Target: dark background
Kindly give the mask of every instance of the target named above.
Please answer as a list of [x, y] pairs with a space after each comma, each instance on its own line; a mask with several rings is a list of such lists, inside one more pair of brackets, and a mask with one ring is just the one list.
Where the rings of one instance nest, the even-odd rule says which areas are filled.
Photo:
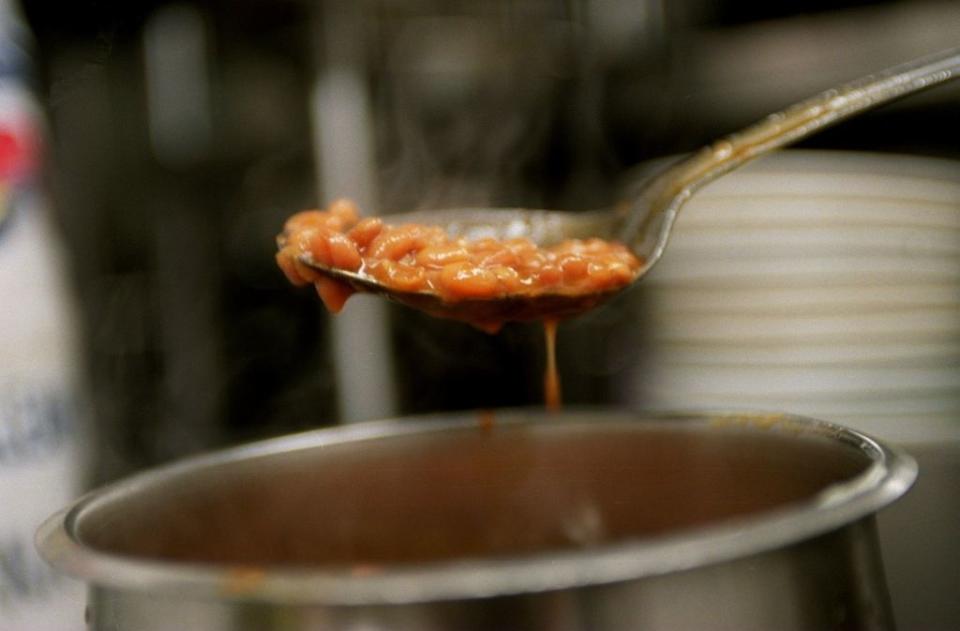
[[[49, 182], [81, 303], [88, 378], [99, 429], [97, 481], [205, 448], [327, 424], [349, 417], [339, 405], [329, 320], [311, 291], [290, 288], [273, 265], [274, 239], [286, 215], [343, 194], [317, 184], [310, 101], [317, 75], [332, 66], [350, 72], [367, 89], [377, 198], [372, 212], [473, 203], [579, 209], [611, 204], [630, 167], [647, 159], [687, 151], [810, 94], [873, 70], [948, 46], [960, 23], [956, 3], [855, 0], [599, 2], [399, 2], [211, 1], [190, 3], [38, 0], [24, 6], [35, 37], [36, 81], [49, 125]], [[395, 359], [396, 414], [540, 403], [543, 340], [536, 326], [512, 325], [496, 337], [392, 307], [383, 361]], [[643, 334], [642, 288], [605, 309], [561, 327], [560, 360], [568, 402], [609, 403], [619, 400], [613, 375], [643, 359], [632, 352]], [[804, 146], [958, 156], [957, 90], [944, 88], [865, 116], [810, 140]], [[150, 74], [169, 66], [175, 74], [165, 102], [154, 94]], [[193, 77], [182, 82], [202, 92], [179, 94], [177, 68]]]

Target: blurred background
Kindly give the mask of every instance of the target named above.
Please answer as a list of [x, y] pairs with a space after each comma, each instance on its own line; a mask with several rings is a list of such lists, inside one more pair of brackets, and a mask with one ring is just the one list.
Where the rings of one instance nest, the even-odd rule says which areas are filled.
[[[273, 263], [274, 237], [290, 213], [348, 195], [370, 213], [475, 204], [573, 209], [598, 207], [614, 201], [626, 170], [643, 160], [691, 150], [785, 105], [849, 78], [953, 44], [960, 26], [957, 3], [792, 0], [782, 3], [597, 1], [565, 2], [80, 2], [69, 5], [33, 0], [24, 8], [37, 42], [38, 88], [48, 117], [50, 181], [80, 301], [84, 347], [98, 426], [98, 480], [217, 444], [348, 420], [425, 411], [539, 403], [542, 356], [538, 327], [513, 326], [497, 338], [360, 299], [348, 307], [336, 336], [312, 292], [289, 288]], [[817, 137], [808, 146], [950, 155], [960, 152], [956, 89], [947, 87], [876, 112]], [[642, 317], [626, 301], [564, 328], [560, 352], [568, 402], [604, 403], [618, 398], [609, 375], [642, 358], [631, 353], [632, 337], [643, 335]]]
[[[762, 3], [709, 0], [438, 1], [424, 0], [309, 0], [161, 2], [30, 0], [15, 33], [29, 57], [29, 81], [44, 120], [45, 166], [42, 182], [61, 240], [69, 283], [76, 298], [82, 383], [93, 425], [88, 485], [188, 454], [242, 441], [337, 423], [429, 411], [541, 404], [543, 345], [540, 327], [512, 325], [494, 337], [363, 297], [352, 300], [339, 318], [329, 318], [311, 291], [291, 288], [274, 265], [275, 238], [288, 214], [349, 195], [371, 215], [418, 208], [477, 205], [588, 209], [615, 202], [639, 162], [690, 150], [813, 93], [872, 71], [959, 43], [960, 4], [949, 0], [795, 0]], [[566, 401], [572, 404], [645, 404], [639, 381], [657, 358], [646, 351], [649, 296], [641, 286], [606, 308], [560, 327], [559, 357]], [[959, 87], [945, 86], [871, 113], [804, 143], [804, 147], [960, 158]], [[902, 625], [960, 621], [956, 603], [949, 612], [915, 594], [898, 602]], [[891, 583], [919, 583], [914, 566]]]

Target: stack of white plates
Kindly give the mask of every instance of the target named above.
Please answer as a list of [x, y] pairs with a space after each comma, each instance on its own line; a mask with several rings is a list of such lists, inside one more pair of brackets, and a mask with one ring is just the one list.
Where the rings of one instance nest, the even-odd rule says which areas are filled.
[[960, 163], [916, 157], [838, 152], [788, 151], [763, 159], [706, 187], [682, 210], [665, 256], [643, 284], [651, 358], [630, 386], [636, 403], [661, 407], [726, 407], [782, 410], [840, 422], [900, 443], [960, 437]]

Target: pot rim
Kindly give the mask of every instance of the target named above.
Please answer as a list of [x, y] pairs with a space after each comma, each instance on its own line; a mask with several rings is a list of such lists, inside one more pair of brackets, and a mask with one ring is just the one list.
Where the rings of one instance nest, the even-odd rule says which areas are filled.
[[728, 411], [650, 412], [603, 408], [570, 408], [559, 414], [527, 409], [496, 410], [496, 427], [568, 423], [630, 422], [648, 425], [748, 429], [820, 436], [844, 444], [866, 456], [871, 462], [863, 472], [846, 481], [831, 485], [809, 500], [790, 503], [778, 509], [658, 537], [622, 540], [585, 549], [539, 553], [506, 559], [477, 559], [385, 567], [382, 572], [364, 574], [345, 568], [254, 567], [174, 562], [125, 556], [95, 549], [81, 542], [77, 532], [85, 515], [106, 504], [178, 475], [235, 462], [329, 445], [477, 427], [477, 412], [443, 413], [365, 422], [298, 433], [195, 456], [137, 474], [88, 493], [46, 520], [37, 531], [36, 544], [41, 556], [56, 569], [100, 587], [204, 599], [236, 599], [279, 603], [337, 605], [402, 604], [549, 591], [632, 580], [714, 564], [781, 548], [845, 527], [874, 513], [904, 494], [916, 479], [917, 466], [913, 458], [862, 433], [828, 422], [790, 414]]

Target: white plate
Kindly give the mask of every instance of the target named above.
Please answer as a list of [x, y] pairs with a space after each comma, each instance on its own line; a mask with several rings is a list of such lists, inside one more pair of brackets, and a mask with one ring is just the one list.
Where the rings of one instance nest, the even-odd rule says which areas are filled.
[[960, 218], [960, 196], [948, 199], [896, 198], [874, 195], [841, 194], [826, 192], [809, 195], [764, 194], [750, 191], [745, 184], [744, 191], [738, 195], [708, 195], [706, 188], [701, 196], [695, 196], [679, 213], [676, 225], [684, 230], [699, 230], [719, 228], [753, 229], [783, 227], [791, 228], [885, 226], [891, 227], [942, 228], [957, 229]]
[[[766, 156], [753, 162], [705, 187], [701, 194], [722, 194], [747, 192], [781, 194], [786, 192], [808, 195], [829, 192], [866, 192], [916, 196], [915, 192], [901, 184], [905, 181], [917, 182], [922, 195], [946, 186], [955, 196], [960, 182], [956, 161], [920, 156], [857, 152], [789, 149]], [[661, 168], [669, 159], [642, 164], [626, 175], [622, 189], [627, 192], [650, 171]], [[748, 180], [751, 185], [747, 188], [742, 184]]]
[[813, 258], [799, 256], [760, 260], [753, 260], [741, 258], [694, 256], [668, 250], [658, 265], [654, 267], [643, 282], [651, 285], [696, 284], [738, 287], [749, 285], [760, 287], [777, 286], [810, 287], [865, 285], [879, 286], [946, 283], [955, 283], [960, 287], [960, 261], [955, 257], [912, 257], [908, 259], [892, 256], [876, 256], [868, 257], [842, 254]]
[[680, 366], [699, 366], [719, 369], [743, 366], [787, 366], [799, 369], [826, 365], [854, 369], [864, 366], [877, 365], [916, 367], [937, 367], [960, 365], [960, 338], [933, 342], [911, 340], [890, 342], [886, 344], [865, 344], [854, 341], [819, 344], [804, 344], [784, 343], [739, 345], [720, 341], [714, 344], [676, 343], [658, 342], [653, 351], [659, 364], [672, 368]]
[[790, 150], [769, 156], [704, 188], [681, 211], [672, 241], [662, 261], [636, 290], [644, 306], [648, 360], [639, 364], [625, 395], [637, 404], [689, 407], [738, 407], [795, 412], [880, 430], [889, 436], [911, 418], [929, 434], [960, 436], [960, 164], [952, 161], [902, 156]]
[[840, 255], [862, 257], [867, 260], [877, 257], [895, 257], [909, 259], [920, 257], [947, 258], [960, 262], [960, 228], [901, 226], [863, 226], [859, 227], [801, 226], [776, 225], [768, 227], [747, 227], [686, 228], [671, 242], [669, 251], [673, 258], [695, 256], [713, 259], [719, 258], [759, 260], [817, 257], [828, 258]]
[[813, 315], [880, 313], [943, 308], [960, 308], [960, 285], [951, 283], [942, 284], [870, 286], [856, 285], [836, 287], [815, 286], [803, 287], [699, 286], [699, 287], [659, 285], [644, 286], [642, 290], [647, 303], [653, 305], [656, 310], [671, 315], [700, 315], [710, 317], [723, 317]]
[[960, 336], [960, 309], [953, 307], [919, 309], [893, 312], [864, 314], [856, 317], [839, 314], [814, 315], [810, 316], [776, 315], [767, 317], [751, 316], [688, 315], [672, 313], [661, 304], [649, 307], [648, 334], [651, 339], [675, 342], [686, 341], [697, 343], [705, 341], [719, 341], [748, 345], [752, 342], [769, 343], [776, 340], [793, 340], [797, 343], [822, 343], [860, 340], [864, 343], [885, 343], [912, 340], [919, 343], [933, 339], [952, 340]]
[[960, 200], [960, 175], [955, 161], [915, 156], [832, 151], [787, 150], [760, 159], [731, 174], [721, 178], [703, 189], [701, 195], [719, 196], [758, 194], [815, 196], [829, 194], [854, 196], [865, 195], [898, 199], [902, 198], [949, 202]]
[[774, 410], [804, 414], [820, 418], [910, 418], [936, 416], [960, 418], [960, 402], [946, 397], [932, 398], [921, 393], [910, 396], [900, 393], [895, 398], [884, 398], [880, 392], [871, 396], [861, 393], [854, 393], [848, 396], [826, 397], [799, 396], [787, 394], [772, 394], [768, 396], [751, 395], [738, 392], [708, 393], [657, 389], [641, 393], [632, 399], [630, 403], [646, 408], [697, 409], [701, 408], [726, 409], [751, 409]]
[[689, 366], [673, 368], [663, 365], [648, 381], [650, 391], [665, 391], [716, 396], [727, 394], [757, 394], [767, 398], [802, 396], [808, 398], [832, 397], [845, 399], [866, 397], [865, 403], [879, 402], [877, 395], [898, 401], [903, 398], [918, 397], [932, 400], [951, 400], [960, 405], [960, 367], [865, 367], [857, 369], [829, 366], [796, 368], [772, 366], [754, 366], [725, 368]]

